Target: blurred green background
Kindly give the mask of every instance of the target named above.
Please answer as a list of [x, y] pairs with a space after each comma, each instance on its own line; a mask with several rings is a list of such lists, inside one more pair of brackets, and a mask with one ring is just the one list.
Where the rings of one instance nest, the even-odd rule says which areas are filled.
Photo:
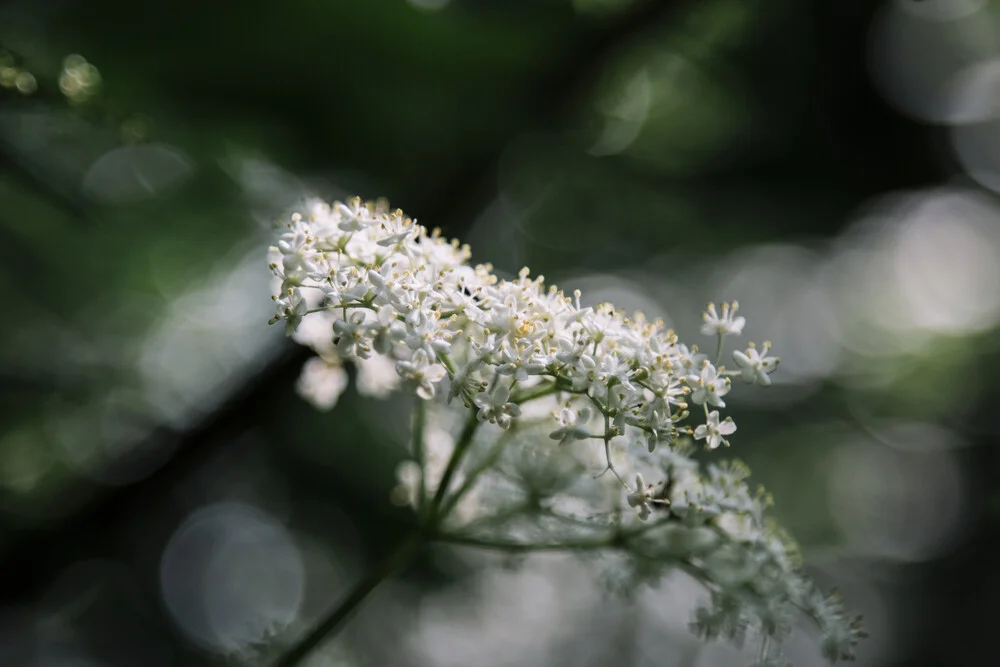
[[[92, 667], [253, 664], [276, 656], [388, 545], [408, 516], [387, 501], [406, 438], [408, 402], [344, 396], [332, 413], [317, 413], [293, 393], [304, 353], [265, 324], [272, 311], [264, 252], [279, 217], [307, 196], [387, 198], [424, 224], [473, 244], [473, 258], [512, 275], [524, 264], [564, 287], [662, 318], [692, 341], [705, 301], [738, 299], [749, 321], [744, 340], [770, 339], [783, 364], [768, 392], [733, 391], [732, 412], [741, 428], [733, 450], [775, 494], [777, 514], [801, 541], [810, 571], [864, 613], [871, 638], [859, 649], [859, 665], [993, 665], [1000, 581], [993, 566], [1000, 541], [1000, 462], [996, 453], [1000, 304], [1000, 26], [996, 3], [974, 0], [812, 1], [754, 0], [385, 0], [140, 4], [112, 0], [23, 2], [0, 6], [0, 281], [9, 311], [0, 339], [0, 666]], [[378, 595], [314, 665], [743, 665], [747, 657], [728, 647], [700, 647], [685, 627], [697, 592], [678, 581], [629, 603], [607, 599], [575, 561], [540, 557], [510, 571], [494, 560], [440, 549]], [[820, 664], [809, 632], [801, 632], [789, 651], [796, 665]]]

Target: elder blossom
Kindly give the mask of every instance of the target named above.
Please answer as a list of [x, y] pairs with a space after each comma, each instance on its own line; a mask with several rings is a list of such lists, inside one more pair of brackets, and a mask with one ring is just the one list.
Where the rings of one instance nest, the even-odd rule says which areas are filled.
[[688, 384], [694, 388], [690, 398], [693, 402], [699, 404], [707, 404], [719, 407], [726, 407], [722, 397], [729, 392], [731, 385], [730, 379], [720, 374], [721, 369], [717, 369], [705, 359], [700, 374], [688, 376]]
[[[685, 562], [688, 572], [708, 584], [712, 602], [697, 614], [694, 626], [706, 637], [742, 638], [749, 626], [767, 641], [788, 634], [787, 616], [795, 609], [804, 610], [820, 625], [827, 656], [849, 659], [862, 632], [856, 621], [846, 618], [838, 599], [823, 596], [799, 573], [787, 537], [764, 520], [770, 496], [751, 492], [745, 481], [750, 471], [736, 461], [701, 467], [691, 455], [692, 437], [710, 450], [726, 445], [737, 426], [731, 417], [720, 417], [734, 375], [766, 387], [778, 363], [767, 344], [732, 353], [739, 370], [727, 370], [667, 329], [662, 321], [624, 312], [607, 303], [583, 308], [578, 289], [570, 297], [524, 267], [513, 280], [500, 279], [489, 264], [470, 264], [470, 248], [424, 227], [398, 210], [356, 198], [344, 203], [315, 202], [291, 218], [269, 255], [274, 281], [275, 322], [284, 321], [288, 334], [317, 353], [304, 367], [298, 391], [322, 409], [332, 408], [347, 385], [346, 363], [358, 368], [359, 392], [381, 397], [398, 388], [417, 396], [410, 453], [413, 458], [398, 465], [393, 501], [416, 508], [426, 538], [471, 537], [485, 525], [502, 526], [502, 519], [541, 516], [586, 532], [565, 546], [594, 544], [594, 530], [613, 528], [598, 545], [634, 550], [639, 577]], [[726, 336], [741, 334], [746, 322], [735, 301], [705, 308], [701, 333], [716, 338], [718, 361]], [[550, 525], [543, 525], [541, 547], [549, 548]], [[565, 514], [564, 507], [577, 507], [585, 518]]]
[[736, 425], [729, 416], [724, 421], [720, 423], [719, 418], [719, 412], [713, 411], [708, 415], [706, 424], [699, 425], [695, 430], [694, 435], [696, 440], [706, 440], [706, 446], [710, 449], [717, 449], [722, 443], [728, 446], [728, 442], [724, 436], [729, 435], [736, 431]]
[[739, 307], [738, 302], [734, 301], [730, 303], [723, 303], [721, 307], [721, 316], [717, 311], [714, 303], [709, 303], [703, 316], [703, 322], [701, 333], [708, 335], [716, 334], [720, 335], [733, 334], [740, 334], [745, 326], [745, 317], [735, 315]]
[[650, 505], [653, 495], [653, 485], [646, 485], [641, 474], [637, 474], [635, 481], [635, 490], [627, 496], [627, 501], [629, 505], [637, 509], [639, 516], [644, 520], [649, 517], [651, 510]]
[[767, 354], [771, 347], [770, 342], [764, 341], [760, 352], [756, 349], [755, 344], [751, 342], [745, 352], [733, 350], [733, 358], [741, 369], [743, 379], [749, 383], [756, 383], [767, 387], [772, 383], [769, 374], [776, 369], [780, 359], [776, 357], [768, 357]]
[[549, 437], [554, 440], [558, 440], [560, 445], [566, 444], [575, 440], [587, 439], [591, 436], [587, 426], [591, 419], [591, 414], [589, 408], [583, 408], [578, 412], [570, 408], [562, 408], [555, 416], [560, 427], [550, 433]]
[[473, 402], [478, 408], [478, 417], [480, 421], [488, 421], [496, 424], [502, 428], [508, 428], [512, 420], [520, 415], [520, 409], [518, 405], [509, 401], [510, 395], [510, 389], [503, 383], [497, 383], [492, 392], [477, 393]]
[[[305, 215], [294, 214], [270, 256], [277, 287], [275, 321], [285, 320], [287, 328], [331, 363], [346, 362], [361, 366], [376, 353], [392, 361], [401, 381], [424, 400], [432, 399], [444, 384], [446, 395], [476, 408], [481, 419], [507, 429], [517, 421], [521, 399], [539, 387], [566, 399], [564, 405], [582, 418], [590, 414], [606, 417], [606, 429], [596, 439], [618, 437], [652, 450], [670, 444], [679, 432], [694, 433], [696, 426], [681, 425], [688, 417], [686, 397], [697, 404], [723, 408], [732, 373], [712, 365], [694, 346], [685, 345], [659, 321], [649, 321], [639, 313], [630, 317], [607, 302], [592, 308], [581, 306], [579, 290], [571, 297], [523, 269], [515, 280], [498, 280], [489, 265], [469, 265], [470, 248], [431, 232], [397, 210], [355, 199], [345, 203], [312, 203]], [[721, 315], [711, 303], [704, 316], [704, 333], [740, 333], [745, 322], [735, 302], [722, 305]], [[552, 436], [563, 442], [585, 436], [584, 423], [559, 421]], [[304, 320], [320, 321], [303, 337]]]

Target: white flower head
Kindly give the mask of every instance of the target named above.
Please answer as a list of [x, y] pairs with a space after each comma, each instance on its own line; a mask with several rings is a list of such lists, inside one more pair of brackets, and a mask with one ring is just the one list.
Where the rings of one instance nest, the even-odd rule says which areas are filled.
[[694, 432], [694, 436], [696, 440], [706, 440], [706, 447], [709, 449], [715, 449], [722, 445], [729, 445], [728, 440], [724, 437], [736, 431], [736, 425], [730, 417], [728, 417], [720, 423], [718, 411], [713, 411], [708, 414], [706, 424], [699, 425]]
[[653, 497], [653, 484], [647, 485], [644, 480], [641, 474], [637, 474], [635, 480], [636, 489], [627, 495], [627, 501], [629, 505], [637, 510], [638, 515], [641, 520], [646, 520], [649, 516], [651, 512], [650, 504]]
[[702, 363], [707, 359], [706, 355], [698, 352], [698, 346], [693, 344], [690, 348], [684, 344], [677, 345], [678, 357], [677, 365], [685, 375], [695, 373], [702, 367]]
[[365, 206], [360, 197], [355, 197], [347, 204], [337, 202], [334, 206], [334, 211], [339, 220], [338, 226], [341, 231], [348, 232], [357, 232], [362, 230], [369, 222], [371, 217], [369, 208]]
[[555, 418], [561, 426], [549, 434], [550, 439], [558, 440], [561, 446], [573, 441], [586, 439], [590, 437], [590, 432], [586, 429], [591, 418], [591, 411], [586, 406], [578, 411], [567, 407], [560, 409]]
[[509, 401], [510, 395], [510, 389], [504, 382], [497, 382], [492, 391], [479, 393], [474, 397], [473, 402], [478, 409], [478, 420], [487, 421], [497, 424], [500, 428], [506, 429], [510, 427], [512, 420], [520, 415], [520, 409], [518, 405]]
[[[514, 279], [499, 279], [488, 265], [471, 266], [469, 248], [429, 230], [397, 210], [355, 198], [346, 203], [313, 203], [303, 215], [293, 215], [269, 256], [277, 292], [275, 321], [284, 320], [290, 332], [307, 322], [295, 339], [314, 348], [324, 360], [310, 362], [302, 379], [303, 391], [329, 407], [342, 392], [346, 376], [339, 364], [348, 359], [358, 367], [359, 392], [381, 397], [403, 383], [423, 399], [435, 398], [447, 377], [447, 396], [454, 407], [472, 409], [478, 419], [508, 429], [518, 420], [538, 421], [541, 417], [521, 407], [547, 395], [560, 406], [551, 428], [542, 422], [545, 433], [562, 444], [583, 441], [573, 454], [589, 452], [606, 459], [609, 480], [621, 482], [621, 473], [611, 464], [612, 448], [626, 446], [623, 465], [634, 466], [635, 443], [645, 452], [670, 451], [679, 433], [695, 431], [682, 423], [689, 417], [688, 402], [720, 409], [732, 384], [726, 371], [711, 364], [695, 347], [682, 344], [674, 332], [638, 313], [631, 317], [607, 303], [585, 309], [578, 290], [570, 297], [523, 268]], [[720, 336], [741, 332], [745, 321], [734, 302], [706, 308], [703, 331]], [[759, 384], [773, 368], [770, 358], [756, 359], [746, 355]], [[712, 447], [733, 423], [716, 419], [717, 429], [697, 431]], [[639, 468], [622, 469], [629, 477]]]
[[772, 344], [765, 341], [760, 351], [756, 349], [755, 345], [751, 342], [745, 352], [733, 350], [733, 359], [741, 369], [743, 378], [746, 382], [763, 386], [768, 386], [772, 383], [769, 374], [775, 370], [780, 362], [780, 358], [767, 356]]
[[346, 318], [336, 320], [333, 324], [333, 330], [336, 341], [337, 352], [343, 357], [348, 358], [356, 356], [364, 359], [371, 355], [371, 347], [368, 342], [367, 329], [365, 325], [366, 313], [362, 310], [354, 310]]
[[719, 370], [706, 360], [703, 364], [700, 374], [688, 376], [687, 381], [693, 389], [690, 399], [697, 404], [707, 404], [719, 407], [725, 407], [725, 403], [721, 398], [730, 391], [731, 383], [729, 378], [719, 374]]
[[715, 335], [740, 334], [745, 326], [745, 317], [735, 315], [739, 307], [738, 302], [734, 301], [730, 303], [723, 303], [721, 307], [721, 316], [717, 311], [714, 303], [709, 303], [703, 315], [703, 323], [700, 332], [705, 335]]
[[[347, 382], [343, 359], [357, 365], [360, 393], [383, 396], [400, 384], [427, 401], [444, 392], [460, 401], [419, 402], [414, 424], [424, 424], [411, 440], [413, 460], [399, 465], [393, 501], [418, 508], [442, 533], [514, 510], [518, 522], [535, 520], [519, 505], [526, 491], [555, 519], [575, 502], [581, 511], [564, 517], [578, 523], [611, 513], [618, 542], [598, 543], [627, 549], [657, 550], [671, 563], [696, 554], [696, 576], [711, 584], [710, 605], [696, 616], [695, 625], [704, 635], [737, 638], [745, 629], [784, 628], [793, 603], [820, 621], [824, 651], [832, 658], [850, 658], [861, 631], [835, 600], [818, 595], [796, 571], [784, 546], [763, 518], [765, 501], [747, 489], [745, 465], [711, 463], [703, 473], [683, 432], [713, 449], [726, 445], [737, 425], [719, 414], [735, 374], [754, 384], [767, 385], [779, 360], [767, 356], [770, 346], [733, 353], [739, 371], [719, 369], [660, 322], [625, 313], [608, 304], [582, 308], [579, 290], [570, 297], [523, 268], [514, 279], [499, 279], [489, 265], [469, 265], [470, 249], [420, 225], [400, 212], [356, 198], [347, 203], [313, 203], [304, 215], [294, 215], [269, 255], [277, 322], [320, 355], [305, 364], [298, 391], [325, 410], [335, 405]], [[706, 308], [701, 332], [717, 337], [720, 356], [726, 335], [742, 333], [745, 321], [733, 302]], [[654, 507], [667, 507], [669, 521], [647, 524], [648, 534], [620, 516], [622, 495], [641, 521], [650, 518]], [[479, 421], [507, 429], [494, 444], [485, 443]], [[689, 402], [705, 407], [706, 423], [688, 426]], [[544, 439], [544, 433], [561, 444], [580, 442], [563, 450]], [[598, 475], [585, 474], [597, 465], [605, 466]], [[781, 630], [766, 630], [780, 640]]]
[[446, 369], [442, 364], [436, 363], [422, 350], [418, 350], [410, 360], [402, 360], [396, 363], [396, 369], [400, 376], [415, 383], [417, 396], [425, 400], [430, 400], [435, 396], [437, 384], [446, 376]]
[[281, 320], [285, 320], [285, 330], [287, 337], [294, 334], [308, 311], [308, 304], [302, 296], [300, 290], [296, 288], [287, 288], [284, 294], [272, 296], [272, 300], [275, 302], [277, 312], [268, 323], [275, 323]]

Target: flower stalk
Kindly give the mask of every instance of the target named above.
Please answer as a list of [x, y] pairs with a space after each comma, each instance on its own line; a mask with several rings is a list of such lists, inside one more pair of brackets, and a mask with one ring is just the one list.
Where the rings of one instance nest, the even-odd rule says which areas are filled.
[[341, 602], [325, 616], [273, 665], [273, 667], [296, 667], [326, 640], [332, 637], [377, 587], [386, 579], [407, 566], [425, 545], [425, 538], [420, 531], [415, 531], [398, 544], [382, 561], [366, 573], [344, 597]]

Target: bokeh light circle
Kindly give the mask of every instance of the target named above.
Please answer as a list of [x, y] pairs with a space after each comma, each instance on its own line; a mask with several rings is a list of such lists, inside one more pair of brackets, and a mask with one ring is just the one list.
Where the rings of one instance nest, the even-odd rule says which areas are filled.
[[292, 537], [284, 527], [267, 513], [248, 505], [228, 502], [209, 506], [193, 513], [172, 535], [161, 559], [160, 582], [163, 599], [173, 619], [189, 639], [204, 648], [218, 652], [237, 652], [266, 640], [297, 619], [304, 592], [305, 572], [300, 552]]
[[998, 47], [997, 32], [981, 0], [897, 0], [883, 6], [872, 22], [869, 38], [869, 65], [874, 83], [884, 98], [901, 112], [924, 121], [937, 122], [957, 122], [964, 114], [955, 97], [957, 83], [966, 73], [968, 66], [993, 57]]
[[940, 429], [922, 431], [916, 428], [889, 429], [878, 435], [878, 439], [893, 442], [903, 439], [906, 445], [889, 447], [881, 442], [861, 440], [843, 445], [832, 452], [828, 467], [828, 489], [833, 517], [855, 553], [908, 562], [928, 560], [950, 552], [966, 534], [970, 524], [969, 502], [966, 475], [952, 446], [953, 438], [945, 437], [939, 445], [935, 440], [945, 433]]

